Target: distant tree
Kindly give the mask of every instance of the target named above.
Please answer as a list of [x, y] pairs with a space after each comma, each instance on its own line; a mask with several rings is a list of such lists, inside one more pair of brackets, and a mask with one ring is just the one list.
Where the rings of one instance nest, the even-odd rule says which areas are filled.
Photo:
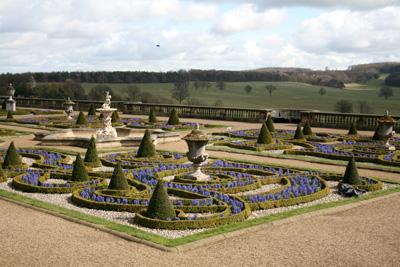
[[201, 87], [203, 86], [201, 86], [202, 82], [198, 80], [197, 80], [193, 82], [193, 87], [196, 91], [197, 90]]
[[105, 98], [106, 91], [110, 92], [110, 93], [112, 96], [113, 100], [115, 100], [114, 94], [112, 94], [112, 90], [110, 86], [101, 84], [99, 84], [90, 89], [90, 90], [88, 94], [88, 98], [91, 100], [103, 101]]
[[318, 92], [321, 96], [326, 94], [326, 89], [322, 87], [318, 90], [320, 91]]
[[129, 99], [129, 101], [135, 102], [133, 101], [139, 101], [141, 96], [141, 89], [136, 85], [131, 85], [126, 88], [126, 92]]
[[212, 86], [213, 85], [209, 82], [205, 82], [205, 86], [206, 90], [209, 90]]
[[249, 94], [249, 92], [250, 94], [252, 90], [252, 86], [250, 85], [246, 85], [244, 88], [245, 92]]
[[273, 85], [269, 84], [264, 87], [267, 89], [267, 90], [270, 96], [272, 96], [272, 93], [276, 90], [278, 89]]
[[341, 113], [352, 113], [353, 111], [353, 104], [349, 101], [345, 100], [341, 100], [337, 102], [334, 107], [334, 110]]
[[382, 97], [382, 95], [385, 99], [386, 100], [390, 97], [394, 95], [393, 93], [393, 89], [392, 88], [387, 86], [383, 86], [380, 90], [379, 93], [379, 97]]
[[225, 90], [226, 86], [225, 82], [221, 80], [220, 80], [216, 82], [216, 88], [220, 90]]
[[182, 101], [190, 97], [189, 86], [189, 82], [183, 80], [174, 83], [174, 87], [171, 92], [172, 98], [173, 98], [179, 101], [180, 105], [182, 102]]
[[373, 108], [365, 101], [358, 101], [358, 105], [359, 113], [366, 114], [372, 114], [373, 112]]

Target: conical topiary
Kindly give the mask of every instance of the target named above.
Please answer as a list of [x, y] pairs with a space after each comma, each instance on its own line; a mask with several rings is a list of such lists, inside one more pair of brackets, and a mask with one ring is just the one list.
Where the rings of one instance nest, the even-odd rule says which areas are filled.
[[93, 104], [90, 104], [89, 111], [88, 112], [88, 116], [95, 116], [96, 114], [96, 110]]
[[89, 145], [85, 155], [84, 162], [93, 163], [99, 163], [100, 161], [97, 154], [96, 142], [94, 137], [92, 136], [89, 142]]
[[114, 123], [118, 122], [120, 118], [119, 119], [119, 115], [117, 111], [115, 111], [112, 113], [111, 120], [112, 118], [111, 122]]
[[145, 216], [152, 218], [158, 219], [165, 220], [169, 218], [171, 219], [176, 217], [174, 208], [173, 208], [172, 204], [169, 200], [167, 191], [165, 187], [164, 186], [163, 182], [159, 181], [156, 186], [153, 193], [148, 206]]
[[9, 146], [7, 150], [6, 154], [4, 158], [3, 164], [3, 168], [4, 168], [14, 167], [22, 164], [21, 157], [20, 157], [17, 152], [13, 141], [12, 141]]
[[156, 156], [156, 152], [155, 147], [152, 141], [150, 131], [148, 130], [146, 130], [144, 135], [142, 139], [137, 153], [137, 157], [154, 157]]
[[360, 178], [358, 172], [355, 161], [354, 156], [349, 160], [349, 161], [346, 168], [345, 173], [343, 177], [342, 182], [347, 184], [354, 185], [358, 185], [362, 183]]
[[129, 188], [129, 186], [126, 178], [120, 163], [118, 162], [114, 169], [108, 188], [108, 189], [117, 190], [128, 190]]
[[273, 120], [271, 115], [269, 115], [267, 119], [266, 124], [268, 128], [269, 131], [271, 132], [275, 132], [275, 130]]
[[179, 125], [180, 121], [179, 123], [179, 117], [177, 111], [174, 109], [172, 109], [172, 110], [169, 117], [167, 124], [170, 125]]
[[265, 123], [263, 123], [261, 128], [260, 131], [257, 141], [258, 144], [268, 144], [272, 143], [272, 137], [268, 129], [268, 128]]
[[157, 119], [155, 113], [153, 109], [151, 109], [149, 115], [149, 123], [157, 123]]
[[309, 121], [307, 120], [303, 128], [303, 134], [306, 135], [311, 135], [313, 134]]
[[84, 114], [82, 113], [84, 112], [79, 112], [78, 119], [77, 117], [76, 124], [79, 125], [85, 125], [87, 124], [87, 120]]
[[358, 133], [356, 126], [357, 125], [353, 122], [351, 125], [351, 127], [349, 129], [348, 135], [357, 135]]
[[295, 132], [294, 139], [303, 139], [305, 138], [302, 130], [300, 125], [298, 125]]
[[74, 181], [84, 181], [89, 180], [89, 177], [83, 161], [79, 153], [78, 153], [76, 157], [76, 159], [73, 164], [73, 168], [71, 180]]
[[14, 117], [13, 118], [13, 113], [10, 111], [8, 111], [7, 114], [7, 119], [13, 119]]

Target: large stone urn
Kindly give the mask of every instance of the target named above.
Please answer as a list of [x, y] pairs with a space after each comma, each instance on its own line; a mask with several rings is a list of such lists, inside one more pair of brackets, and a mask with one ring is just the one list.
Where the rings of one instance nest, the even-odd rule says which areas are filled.
[[74, 111], [73, 106], [74, 108], [75, 102], [71, 101], [70, 97], [68, 97], [68, 98], [63, 104], [64, 108], [64, 112], [65, 112], [67, 116], [67, 120], [72, 120], [73, 118], [72, 119], [72, 114]]
[[206, 152], [206, 146], [209, 140], [208, 136], [200, 130], [198, 124], [195, 129], [191, 131], [191, 133], [181, 139], [185, 140], [188, 146], [188, 150], [187, 155], [188, 159], [192, 162], [192, 166], [193, 170], [189, 173], [184, 175], [185, 178], [201, 181], [207, 181], [211, 180], [210, 176], [205, 174], [201, 170], [201, 166], [206, 162], [208, 158], [208, 154]]
[[386, 115], [378, 119], [378, 125], [375, 131], [373, 138], [373, 140], [381, 140], [386, 141], [392, 137], [394, 133], [393, 131], [393, 127], [396, 122], [396, 120], [394, 120], [392, 116], [390, 116], [388, 111], [386, 111]]

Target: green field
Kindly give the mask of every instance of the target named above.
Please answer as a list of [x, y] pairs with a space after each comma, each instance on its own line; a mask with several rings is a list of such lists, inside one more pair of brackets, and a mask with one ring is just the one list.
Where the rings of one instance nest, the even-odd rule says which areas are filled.
[[[352, 102], [354, 107], [352, 111], [359, 112], [357, 102], [364, 101], [373, 109], [373, 113], [383, 113], [388, 109], [393, 114], [400, 114], [400, 87], [393, 87], [394, 96], [386, 100], [382, 97], [378, 97], [379, 90], [383, 85], [385, 75], [378, 79], [369, 80], [366, 84], [353, 84], [344, 89], [324, 87], [326, 90], [326, 94], [321, 96], [318, 92], [321, 86], [315, 86], [308, 84], [293, 82], [226, 82], [226, 89], [222, 91], [215, 88], [214, 82], [211, 88], [195, 90], [191, 85], [190, 90], [190, 97], [200, 100], [203, 103], [213, 106], [217, 100], [221, 100], [224, 106], [233, 107], [268, 108], [297, 108], [314, 109], [324, 111], [334, 111], [334, 105], [338, 100], [345, 99]], [[173, 83], [145, 83], [141, 84], [134, 84], [140, 87], [141, 91], [171, 99], [171, 90], [173, 87]], [[122, 96], [124, 96], [124, 89], [130, 84], [107, 84]], [[271, 84], [276, 85], [277, 89], [270, 98], [265, 88], [265, 84]], [[97, 84], [92, 83], [83, 83], [84, 88], [88, 91]], [[248, 94], [244, 91], [244, 87], [248, 84], [252, 86], [252, 92]], [[187, 103], [184, 100], [183, 104]]]

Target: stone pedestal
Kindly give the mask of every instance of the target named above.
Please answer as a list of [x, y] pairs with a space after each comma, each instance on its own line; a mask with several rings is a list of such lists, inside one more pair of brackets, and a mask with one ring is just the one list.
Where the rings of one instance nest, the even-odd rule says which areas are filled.
[[10, 98], [6, 100], [6, 111], [15, 112], [16, 112], [16, 101], [10, 97]]
[[375, 131], [373, 138], [373, 140], [382, 140], [386, 141], [390, 138], [392, 137], [393, 129], [393, 127], [396, 121], [388, 114], [388, 111], [387, 114], [382, 117], [379, 119], [378, 120], [378, 126]]

